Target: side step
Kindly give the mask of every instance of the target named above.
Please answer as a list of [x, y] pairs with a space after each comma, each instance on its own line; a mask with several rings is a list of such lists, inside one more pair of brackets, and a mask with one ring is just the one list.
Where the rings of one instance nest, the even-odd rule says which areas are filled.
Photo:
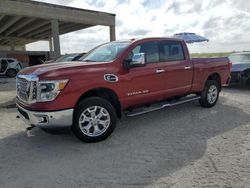
[[127, 116], [131, 117], [143, 114], [154, 111], [159, 110], [164, 108], [173, 106], [188, 102], [200, 99], [200, 96], [190, 96], [177, 100], [170, 102], [166, 102], [166, 101], [155, 104], [153, 104], [148, 107], [142, 107], [136, 108], [131, 111], [126, 113]]

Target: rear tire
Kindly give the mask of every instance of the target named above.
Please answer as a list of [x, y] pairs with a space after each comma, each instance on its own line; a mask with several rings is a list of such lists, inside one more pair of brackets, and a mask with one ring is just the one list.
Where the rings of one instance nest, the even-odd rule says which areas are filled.
[[9, 69], [8, 71], [7, 69], [6, 76], [9, 77], [15, 77], [17, 73], [18, 72], [14, 69]]
[[213, 80], [207, 80], [207, 81], [203, 90], [201, 93], [201, 98], [199, 100], [200, 105], [203, 107], [209, 108], [214, 106], [217, 102], [219, 97], [219, 83], [217, 81]]
[[77, 105], [74, 111], [74, 116], [72, 128], [73, 133], [81, 140], [85, 142], [98, 142], [104, 140], [109, 136], [110, 136], [114, 129], [115, 129], [116, 123], [116, 112], [114, 108], [110, 102], [102, 98], [98, 97], [91, 97], [82, 101], [78, 104]]

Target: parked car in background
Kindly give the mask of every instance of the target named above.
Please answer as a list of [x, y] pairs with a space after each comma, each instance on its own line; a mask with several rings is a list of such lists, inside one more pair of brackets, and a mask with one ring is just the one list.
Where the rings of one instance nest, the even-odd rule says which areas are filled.
[[84, 55], [87, 53], [73, 53], [71, 54], [67, 54], [63, 55], [57, 59], [55, 60], [50, 60], [45, 62], [46, 64], [51, 63], [63, 62], [67, 62], [76, 61]]
[[230, 61], [232, 62], [231, 77], [231, 83], [237, 83], [250, 86], [250, 52], [241, 52], [237, 53], [232, 53], [229, 57]]
[[21, 63], [16, 60], [17, 59], [11, 58], [0, 58], [0, 75], [3, 75], [9, 77], [15, 77], [17, 74], [22, 68]]
[[199, 100], [201, 106], [209, 108], [214, 106], [219, 98], [219, 94], [223, 85], [228, 83], [229, 79], [231, 63], [228, 58], [201, 58], [191, 59], [186, 44], [183, 40], [171, 38], [145, 38], [145, 39], [122, 41], [115, 41], [98, 46], [77, 61], [73, 62], [34, 66], [23, 70], [17, 75], [17, 95], [16, 102], [19, 115], [24, 121], [33, 126], [44, 128], [60, 126], [71, 126], [74, 133], [78, 138], [86, 142], [95, 142], [103, 140], [109, 136], [113, 131], [116, 125], [116, 119], [121, 117], [123, 111], [129, 116], [135, 116], [172, 106], [196, 100]]

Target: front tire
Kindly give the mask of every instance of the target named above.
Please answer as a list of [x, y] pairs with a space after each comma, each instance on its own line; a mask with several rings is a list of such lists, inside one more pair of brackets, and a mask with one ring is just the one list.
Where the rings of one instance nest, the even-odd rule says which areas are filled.
[[207, 81], [203, 90], [201, 93], [201, 98], [199, 100], [200, 105], [203, 107], [209, 108], [214, 106], [217, 102], [219, 97], [219, 83], [217, 81], [211, 80], [207, 80]]
[[115, 129], [116, 123], [116, 112], [114, 108], [110, 102], [105, 99], [98, 97], [91, 97], [86, 99], [85, 99], [77, 105], [74, 111], [74, 116], [72, 128], [73, 133], [81, 140], [85, 142], [98, 142], [104, 140], [109, 136], [110, 136], [114, 129]]

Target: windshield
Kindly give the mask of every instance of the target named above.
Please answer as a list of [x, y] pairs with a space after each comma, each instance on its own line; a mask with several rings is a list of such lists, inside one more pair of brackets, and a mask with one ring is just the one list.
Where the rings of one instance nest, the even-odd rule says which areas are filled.
[[232, 62], [233, 64], [246, 63], [250, 63], [250, 54], [233, 54], [229, 56], [229, 58]]
[[66, 54], [68, 55], [64, 55], [57, 59], [55, 62], [66, 62], [71, 61], [79, 54]]
[[92, 62], [107, 62], [112, 61], [117, 58], [120, 53], [131, 43], [127, 42], [111, 42], [99, 46], [92, 50], [87, 54], [80, 58], [79, 60], [83, 61]]

